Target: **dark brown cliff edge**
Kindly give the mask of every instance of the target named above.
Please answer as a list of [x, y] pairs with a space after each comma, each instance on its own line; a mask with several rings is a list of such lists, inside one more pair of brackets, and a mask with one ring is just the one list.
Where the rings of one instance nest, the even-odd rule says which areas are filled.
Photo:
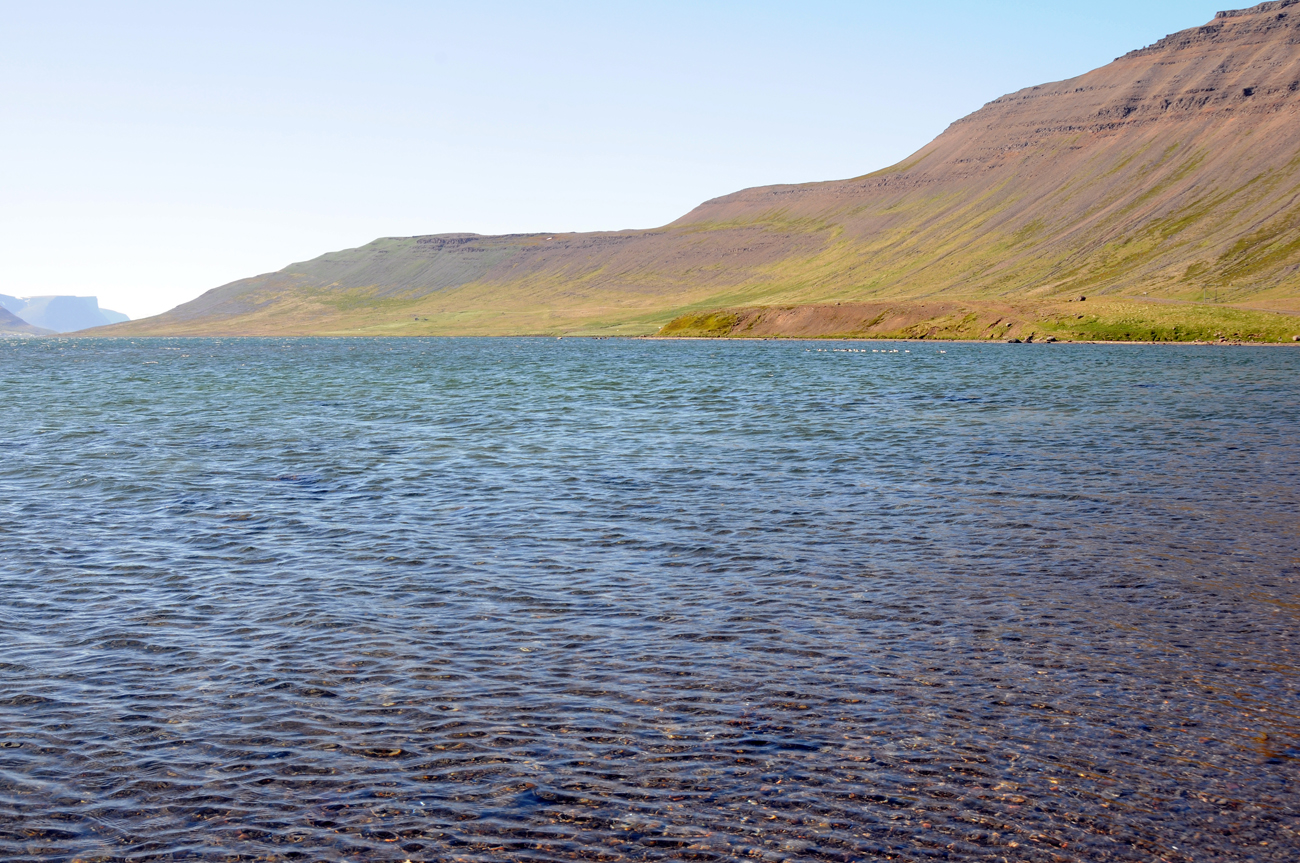
[[[850, 180], [749, 189], [706, 202], [668, 227], [643, 231], [489, 237], [458, 235], [385, 239], [216, 289], [162, 316], [103, 329], [104, 334], [389, 334], [652, 333], [671, 320], [719, 309], [889, 302], [897, 307], [940, 301], [990, 309], [1013, 302], [1029, 317], [1047, 315], [1073, 295], [1087, 295], [1130, 317], [1136, 300], [1173, 300], [1160, 314], [1175, 318], [1206, 302], [1211, 309], [1300, 310], [1300, 2], [1285, 0], [1221, 14], [1207, 25], [1178, 33], [1075, 79], [1028, 88], [992, 101], [897, 166]], [[1296, 329], [1294, 319], [1276, 322], [1277, 339]]]

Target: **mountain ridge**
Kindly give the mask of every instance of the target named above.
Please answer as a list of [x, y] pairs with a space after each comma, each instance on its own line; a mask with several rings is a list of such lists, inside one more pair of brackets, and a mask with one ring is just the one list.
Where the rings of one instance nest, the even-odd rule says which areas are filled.
[[35, 326], [29, 323], [11, 312], [0, 304], [0, 337], [51, 335], [55, 333], [51, 330]]
[[115, 323], [128, 322], [129, 317], [121, 313], [99, 307], [95, 296], [51, 295], [32, 296], [23, 298], [0, 294], [0, 306], [16, 318], [33, 327], [41, 333], [67, 333]]
[[950, 125], [940, 136], [897, 165], [847, 180], [756, 187], [713, 198], [662, 228], [577, 234], [441, 235], [381, 239], [218, 288], [163, 315], [101, 330], [107, 334], [443, 333], [490, 334], [587, 332], [650, 333], [674, 318], [712, 308], [890, 300], [909, 302], [941, 296], [991, 304], [1014, 298], [1052, 303], [1083, 293], [1116, 299], [1148, 296], [1193, 303], [1212, 294], [1222, 302], [1300, 308], [1300, 2], [1280, 0], [1221, 13], [1206, 25], [1176, 33], [1081, 76], [1007, 93]]

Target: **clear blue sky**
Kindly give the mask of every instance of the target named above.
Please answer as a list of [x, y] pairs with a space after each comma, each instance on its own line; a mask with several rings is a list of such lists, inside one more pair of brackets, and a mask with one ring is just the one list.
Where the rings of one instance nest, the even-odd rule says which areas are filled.
[[488, 233], [652, 227], [672, 220], [703, 200], [747, 186], [853, 177], [896, 162], [987, 101], [1019, 88], [1078, 75], [1169, 33], [1205, 23], [1223, 3], [1164, 0], [1069, 2], [688, 2], [630, 3], [248, 2], [0, 2], [0, 294], [98, 294], [103, 305], [137, 317], [162, 311], [222, 283], [383, 236], [460, 231]]

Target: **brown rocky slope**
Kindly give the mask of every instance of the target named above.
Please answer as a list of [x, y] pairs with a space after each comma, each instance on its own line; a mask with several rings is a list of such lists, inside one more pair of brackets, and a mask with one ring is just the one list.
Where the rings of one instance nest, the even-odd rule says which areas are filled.
[[1065, 298], [1081, 294], [1110, 301], [1138, 297], [1300, 311], [1300, 0], [1282, 0], [1216, 16], [1208, 25], [1176, 34], [1079, 77], [1006, 95], [954, 124], [933, 142], [895, 167], [850, 180], [750, 189], [710, 201], [663, 229], [609, 233], [488, 237], [456, 235], [385, 239], [219, 288], [164, 315], [100, 330], [106, 334], [459, 333], [653, 332], [676, 316], [714, 309], [859, 303], [959, 303], [982, 314], [1012, 302], [1028, 316], [1037, 302], [1056, 314]]

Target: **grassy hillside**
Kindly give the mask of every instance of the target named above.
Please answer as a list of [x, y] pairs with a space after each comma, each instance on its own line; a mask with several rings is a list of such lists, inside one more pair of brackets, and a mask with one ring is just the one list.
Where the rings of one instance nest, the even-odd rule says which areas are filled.
[[[164, 315], [106, 329], [113, 334], [649, 334], [682, 317], [717, 310], [889, 302], [914, 316], [936, 301], [986, 310], [1014, 304], [1034, 326], [1072, 295], [1100, 299], [1088, 331], [1120, 338], [1153, 331], [1184, 339], [1231, 332], [1287, 339], [1295, 324], [1266, 310], [1300, 311], [1300, 18], [1277, 13], [1272, 2], [1173, 36], [1078, 78], [1028, 89], [993, 101], [898, 166], [851, 180], [747, 190], [705, 203], [670, 226], [646, 231], [489, 237], [457, 235], [384, 239], [216, 289]], [[929, 325], [945, 332], [966, 331], [945, 323]], [[1062, 335], [1082, 326], [1059, 324]]]
[[681, 315], [659, 331], [659, 336], [723, 338], [868, 338], [1048, 341], [1253, 342], [1300, 343], [1300, 315], [1186, 303], [1102, 299], [1083, 302], [954, 300], [790, 305], [731, 308]]

